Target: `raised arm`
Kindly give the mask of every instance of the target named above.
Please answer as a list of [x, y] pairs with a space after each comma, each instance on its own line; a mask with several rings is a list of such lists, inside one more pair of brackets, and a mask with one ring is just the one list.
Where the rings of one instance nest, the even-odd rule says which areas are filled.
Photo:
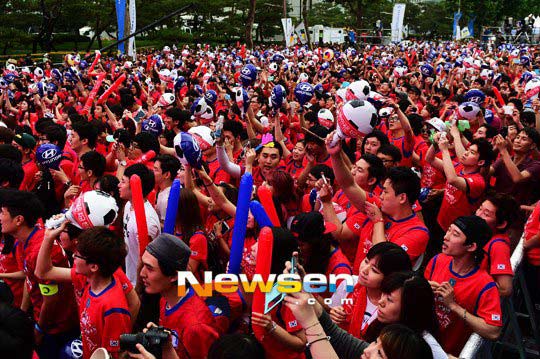
[[455, 170], [448, 148], [448, 141], [446, 136], [441, 136], [438, 143], [442, 153], [443, 170], [445, 174], [446, 179], [448, 183], [462, 191], [467, 191], [467, 183], [465, 179], [458, 176]]
[[326, 147], [328, 152], [331, 156], [332, 166], [335, 175], [336, 181], [343, 190], [348, 198], [355, 207], [359, 209], [363, 208], [366, 198], [366, 192], [359, 186], [355, 182], [353, 177], [344, 160], [343, 160], [341, 147], [339, 143], [334, 147], [330, 147], [334, 132], [326, 138]]
[[71, 270], [68, 268], [57, 267], [53, 266], [51, 257], [54, 241], [66, 227], [68, 222], [66, 220], [59, 228], [52, 230], [47, 229], [39, 252], [36, 264], [35, 275], [39, 278], [43, 280], [63, 281], [67, 282], [71, 281]]

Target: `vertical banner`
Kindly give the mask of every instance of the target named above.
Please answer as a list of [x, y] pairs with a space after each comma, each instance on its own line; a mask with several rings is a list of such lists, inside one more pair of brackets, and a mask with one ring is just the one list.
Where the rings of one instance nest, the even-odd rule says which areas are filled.
[[294, 28], [292, 24], [292, 19], [290, 18], [281, 18], [284, 32], [284, 38], [286, 43], [286, 47], [291, 47], [294, 43]]
[[[124, 38], [125, 16], [126, 4], [126, 0], [117, 0], [115, 1], [117, 20], [117, 39], [119, 40], [123, 38]], [[126, 52], [125, 51], [124, 42], [118, 44], [118, 50], [122, 53]]]
[[356, 44], [356, 35], [354, 31], [353, 30], [349, 30], [348, 33], [350, 43], [355, 44]]
[[460, 18], [461, 20], [462, 14], [461, 12], [455, 12], [454, 14], [453, 31], [453, 35], [454, 39], [459, 40], [460, 36], [459, 22]]
[[474, 37], [474, 23], [476, 19], [476, 16], [474, 15], [472, 15], [469, 20], [468, 25], [469, 36], [472, 37]]
[[400, 42], [403, 37], [403, 24], [406, 4], [399, 3], [394, 5], [393, 12], [392, 22], [391, 27], [391, 42]]
[[295, 31], [302, 44], [306, 44], [307, 42], [307, 35], [304, 23], [302, 22], [296, 26]]
[[[136, 30], [136, 1], [134, 0], [129, 0], [129, 18], [130, 28], [129, 35], [133, 34]], [[135, 37], [131, 37], [128, 41], [128, 54], [134, 61], [136, 60]]]

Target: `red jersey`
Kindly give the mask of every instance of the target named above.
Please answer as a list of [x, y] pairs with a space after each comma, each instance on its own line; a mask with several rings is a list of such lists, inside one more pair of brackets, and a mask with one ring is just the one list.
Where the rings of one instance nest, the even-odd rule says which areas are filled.
[[457, 176], [464, 178], [467, 184], [467, 190], [464, 192], [453, 186], [447, 182], [445, 188], [443, 200], [438, 215], [437, 220], [442, 229], [446, 231], [455, 219], [462, 216], [472, 215], [479, 205], [479, 201], [486, 188], [486, 184], [484, 178], [479, 172], [467, 173], [467, 174], [463, 172], [463, 167], [461, 164], [456, 167]]
[[[16, 252], [16, 247], [19, 243], [15, 243], [15, 244], [11, 252], [4, 254], [2, 254], [3, 249], [4, 251], [5, 244], [3, 240], [0, 243], [0, 273], [11, 273], [20, 271], [17, 265]], [[12, 292], [14, 299], [12, 304], [16, 307], [20, 307], [22, 301], [24, 280], [17, 280], [4, 278], [5, 283], [8, 285]]]
[[388, 135], [390, 144], [394, 145], [399, 149], [402, 155], [402, 159], [399, 163], [399, 166], [412, 167], [412, 157], [414, 149], [413, 147], [410, 148], [406, 141], [406, 137], [403, 136], [396, 138]]
[[173, 346], [180, 359], [199, 359], [206, 358], [209, 349], [212, 343], [218, 338], [219, 334], [215, 328], [215, 322], [211, 312], [203, 300], [193, 290], [188, 290], [188, 292], [178, 303], [170, 308], [163, 297], [160, 302], [160, 316], [159, 321], [160, 325], [171, 330], [177, 335], [173, 337]]
[[[199, 231], [194, 233], [194, 234], [189, 240], [189, 245], [191, 252], [190, 259], [196, 260], [196, 261], [200, 262], [199, 271], [200, 272], [204, 271], [207, 267], [208, 249], [208, 240], [204, 233]], [[200, 280], [203, 276], [195, 274]]]
[[[530, 240], [534, 236], [539, 233], [540, 229], [540, 200], [536, 205], [533, 211], [529, 217], [525, 225], [524, 230], [524, 237], [525, 241]], [[535, 266], [540, 266], [540, 248], [536, 247], [525, 252], [525, 254], [529, 263]]]
[[[51, 281], [44, 281], [37, 278], [35, 272], [38, 254], [44, 237], [45, 230], [35, 227], [27, 239], [17, 241], [16, 251], [17, 263], [19, 270], [23, 270], [26, 276], [26, 286], [33, 309], [33, 315], [36, 322], [39, 320], [43, 302], [43, 297], [39, 285], [58, 285], [58, 295], [66, 300], [54, 303], [54, 307], [47, 308], [51, 311], [48, 317], [51, 322], [43, 323], [42, 327], [45, 332], [51, 334], [57, 334], [72, 330], [76, 324], [75, 318], [77, 310], [72, 285], [64, 283], [58, 284]], [[55, 242], [52, 247], [51, 258], [54, 266], [63, 267], [69, 267], [68, 261], [59, 245]]]
[[131, 318], [122, 284], [113, 277], [110, 284], [99, 293], [92, 292], [86, 276], [76, 273], [73, 267], [71, 273], [72, 282], [78, 294], [79, 303], [79, 316], [80, 320], [81, 336], [83, 344], [83, 358], [89, 358], [96, 349], [103, 347], [116, 358], [120, 350], [119, 339], [121, 334], [131, 333]]
[[220, 166], [218, 161], [217, 158], [212, 161], [208, 162], [207, 163], [209, 167], [209, 174], [210, 178], [212, 178], [215, 184], [218, 184], [222, 182], [226, 183], [230, 183], [231, 181], [230, 175], [223, 170]]
[[[304, 351], [300, 352], [294, 351], [283, 344], [283, 342], [270, 335], [265, 335], [261, 343], [265, 349], [266, 357], [267, 359], [274, 358], [301, 359], [305, 358]], [[289, 333], [295, 333], [304, 329], [302, 327], [298, 322], [290, 310], [280, 302], [270, 313], [273, 321], [278, 325], [283, 328]]]
[[298, 179], [298, 178], [302, 172], [303, 172], [304, 168], [303, 164], [297, 164], [293, 159], [292, 154], [290, 154], [286, 160], [286, 166], [285, 171], [290, 174], [293, 178], [294, 179]]
[[[348, 259], [343, 252], [338, 248], [336, 248], [331, 252], [325, 275], [328, 277], [332, 274], [337, 275], [341, 274], [345, 274], [352, 275], [352, 268]], [[333, 293], [329, 291], [322, 293], [318, 294], [324, 298], [327, 298], [331, 297]], [[342, 280], [340, 280], [336, 283], [336, 287], [339, 286]]]
[[[429, 232], [422, 220], [417, 217], [416, 212], [413, 211], [411, 215], [400, 220], [396, 220], [389, 216], [384, 216], [385, 239], [400, 246], [406, 251], [410, 258], [413, 265], [416, 261], [425, 251], [429, 238]], [[369, 218], [365, 217], [364, 222], [352, 224], [349, 228], [360, 237], [358, 245], [353, 267], [354, 274], [358, 274], [360, 264], [364, 259], [372, 245], [373, 223]], [[366, 200], [379, 206], [380, 208], [380, 199], [370, 194]]]
[[24, 177], [22, 182], [18, 190], [27, 191], [32, 191], [38, 182], [34, 179], [36, 174], [39, 170], [36, 163], [34, 157], [22, 165], [24, 173]]
[[[452, 257], [440, 254], [431, 259], [425, 270], [425, 278], [438, 283], [449, 282], [454, 288], [456, 302], [470, 313], [483, 319], [487, 324], [495, 326], [502, 326], [502, 318], [499, 293], [496, 284], [486, 271], [476, 267], [466, 275], [462, 276], [452, 271]], [[460, 315], [453, 312], [444, 304], [441, 297], [436, 297], [435, 305], [439, 323], [440, 333], [440, 343], [444, 350], [457, 357], [473, 330], [467, 325]]]
[[510, 238], [505, 234], [498, 234], [493, 236], [491, 240], [483, 248], [486, 254], [481, 264], [481, 268], [490, 274], [492, 277], [496, 275], [513, 275], [510, 259], [511, 255], [510, 242]]

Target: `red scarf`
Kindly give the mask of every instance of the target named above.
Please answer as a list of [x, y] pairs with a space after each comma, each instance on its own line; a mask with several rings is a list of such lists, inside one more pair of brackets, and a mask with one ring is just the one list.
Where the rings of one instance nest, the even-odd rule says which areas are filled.
[[348, 324], [348, 332], [356, 337], [361, 339], [365, 334], [369, 326], [370, 325], [366, 325], [364, 329], [362, 329], [362, 324], [365, 312], [367, 305], [367, 288], [357, 283], [354, 289], [349, 298], [352, 298], [352, 304], [344, 304], [343, 306], [346, 313], [349, 313], [346, 320], [346, 324]]

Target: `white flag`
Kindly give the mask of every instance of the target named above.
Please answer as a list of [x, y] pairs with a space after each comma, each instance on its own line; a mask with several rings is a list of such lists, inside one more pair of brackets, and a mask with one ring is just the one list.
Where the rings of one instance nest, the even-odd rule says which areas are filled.
[[286, 47], [291, 47], [294, 43], [294, 28], [292, 24], [292, 19], [290, 18], [281, 18], [284, 32], [284, 36], [286, 44]]
[[403, 37], [403, 24], [406, 4], [400, 3], [394, 5], [393, 12], [392, 22], [391, 27], [391, 42], [400, 42]]
[[[130, 29], [129, 33], [132, 34], [136, 31], [136, 1], [134, 0], [130, 0], [129, 3], [129, 11]], [[131, 37], [128, 41], [128, 56], [131, 56], [134, 61], [136, 60], [135, 37]]]
[[295, 31], [302, 44], [306, 44], [307, 42], [307, 35], [304, 23], [302, 22], [296, 26]]

